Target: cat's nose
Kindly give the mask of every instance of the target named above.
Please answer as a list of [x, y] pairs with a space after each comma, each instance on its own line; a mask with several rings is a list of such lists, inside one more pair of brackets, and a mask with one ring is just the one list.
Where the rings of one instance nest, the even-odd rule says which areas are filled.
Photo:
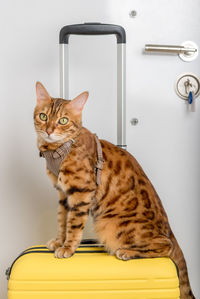
[[47, 130], [46, 130], [48, 135], [50, 135], [53, 131], [53, 129], [49, 127]]

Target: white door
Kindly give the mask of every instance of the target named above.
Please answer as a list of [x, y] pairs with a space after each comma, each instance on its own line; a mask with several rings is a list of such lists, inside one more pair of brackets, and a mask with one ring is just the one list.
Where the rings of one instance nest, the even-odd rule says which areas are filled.
[[[87, 22], [101, 22], [123, 25], [127, 34], [127, 140], [128, 150], [136, 157], [155, 187], [167, 212], [171, 226], [182, 248], [188, 265], [191, 284], [196, 297], [200, 297], [199, 279], [200, 275], [200, 236], [199, 232], [200, 188], [199, 180], [200, 176], [200, 146], [199, 139], [200, 117], [200, 98], [196, 100], [196, 112], [189, 112], [185, 101], [179, 98], [174, 90], [174, 85], [179, 76], [184, 73], [192, 73], [199, 77], [200, 55], [193, 62], [185, 62], [176, 55], [152, 55], [144, 54], [144, 44], [178, 45], [189, 40], [200, 46], [200, 2], [196, 0], [191, 1], [181, 0], [100, 0], [76, 0], [38, 1], [13, 0], [4, 2], [1, 6], [1, 36], [2, 44], [0, 48], [1, 78], [1, 105], [3, 113], [0, 120], [1, 136], [1, 178], [2, 207], [0, 211], [0, 234], [3, 240], [0, 252], [2, 270], [6, 268], [21, 250], [31, 245], [44, 243], [56, 235], [56, 210], [57, 204], [56, 193], [45, 174], [45, 163], [38, 158], [38, 152], [35, 144], [36, 138], [33, 127], [32, 114], [35, 103], [34, 83], [38, 80], [42, 81], [52, 96], [59, 96], [58, 34], [61, 27], [68, 24]], [[70, 97], [75, 96], [84, 90], [90, 90], [90, 96], [84, 115], [84, 125], [101, 137], [116, 143], [116, 44], [114, 36], [88, 37], [71, 36], [70, 41]], [[6, 298], [6, 281], [1, 270], [0, 279], [3, 290], [0, 294], [1, 299]], [[130, 121], [134, 118], [139, 121], [134, 127]], [[85, 231], [85, 236], [91, 236], [90, 228]], [[136, 11], [136, 17], [130, 17], [130, 11]]]

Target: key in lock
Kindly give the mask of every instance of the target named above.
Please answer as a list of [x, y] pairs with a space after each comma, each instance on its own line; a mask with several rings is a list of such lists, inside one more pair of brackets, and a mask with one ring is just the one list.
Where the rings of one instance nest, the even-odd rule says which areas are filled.
[[189, 78], [184, 82], [185, 90], [185, 94], [189, 95], [189, 92], [192, 91], [193, 87], [193, 85], [190, 80]]
[[186, 100], [188, 100], [188, 98], [191, 91], [194, 99], [199, 96], [200, 92], [200, 79], [193, 74], [189, 73], [186, 74], [182, 74], [178, 79], [176, 82], [175, 86], [175, 90], [178, 96], [183, 99]]

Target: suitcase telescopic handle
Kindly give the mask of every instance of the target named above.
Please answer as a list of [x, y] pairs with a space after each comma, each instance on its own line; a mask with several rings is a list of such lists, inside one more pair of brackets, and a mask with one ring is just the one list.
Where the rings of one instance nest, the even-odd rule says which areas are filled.
[[122, 26], [110, 24], [94, 23], [86, 23], [82, 24], [79, 24], [69, 25], [62, 28], [60, 32], [60, 44], [64, 43], [68, 44], [69, 40], [69, 36], [72, 34], [79, 35], [104, 35], [115, 34], [117, 39], [117, 43], [126, 43], [126, 36], [124, 28]]
[[70, 35], [109, 35], [111, 34], [116, 35], [117, 47], [117, 145], [121, 147], [126, 149], [126, 35], [125, 31], [123, 27], [118, 25], [97, 23], [86, 23], [82, 24], [76, 24], [64, 26], [60, 31], [59, 41], [60, 45], [60, 96], [63, 98], [68, 99], [69, 93], [69, 52], [68, 48], [69, 38]]

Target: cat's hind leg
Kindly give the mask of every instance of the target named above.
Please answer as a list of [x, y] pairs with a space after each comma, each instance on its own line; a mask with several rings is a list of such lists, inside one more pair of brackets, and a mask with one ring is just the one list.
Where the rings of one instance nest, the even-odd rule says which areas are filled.
[[140, 245], [126, 245], [116, 250], [115, 254], [117, 258], [124, 260], [128, 260], [136, 258], [143, 258], [164, 257], [169, 257], [173, 249], [173, 245], [171, 241], [167, 237], [163, 236], [159, 236], [151, 239], [152, 240], [148, 243]]

